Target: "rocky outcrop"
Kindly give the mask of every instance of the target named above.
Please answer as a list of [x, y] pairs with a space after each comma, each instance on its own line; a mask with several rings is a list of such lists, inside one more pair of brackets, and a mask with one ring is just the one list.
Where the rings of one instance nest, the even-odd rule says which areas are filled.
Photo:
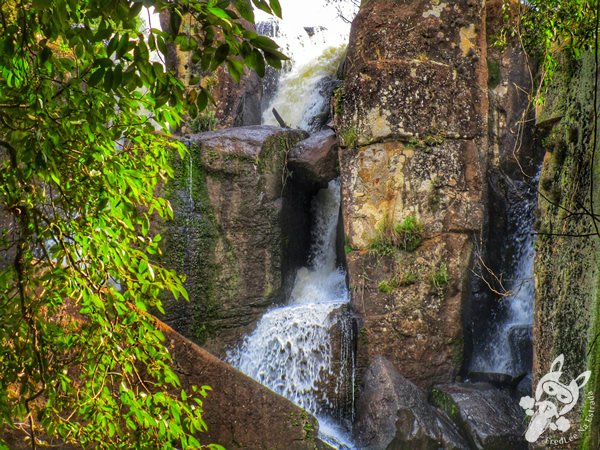
[[504, 390], [500, 390], [491, 385], [483, 383], [473, 384], [453, 384], [434, 387], [431, 395], [433, 403], [443, 409], [460, 427], [464, 435], [468, 438], [471, 449], [486, 450], [524, 450], [528, 448], [524, 438], [524, 413], [515, 400]]
[[292, 173], [292, 177], [299, 183], [309, 186], [317, 185], [323, 187], [330, 181], [339, 175], [338, 162], [338, 151], [337, 138], [333, 130], [329, 129], [314, 133], [308, 138], [298, 143], [290, 152], [288, 163], [288, 167]]
[[364, 385], [357, 410], [358, 414], [354, 428], [357, 446], [366, 450], [399, 449], [411, 450], [468, 449], [468, 444], [460, 435], [458, 429], [444, 413], [428, 404], [426, 395], [416, 386], [401, 375], [390, 362], [381, 357], [375, 357], [363, 380]]
[[[175, 161], [175, 179], [166, 189], [174, 210], [174, 218], [163, 233], [165, 237], [164, 253], [167, 265], [186, 275], [186, 286], [190, 296], [190, 303], [167, 301], [164, 320], [181, 333], [204, 345], [218, 355], [223, 356], [226, 348], [239, 343], [241, 337], [248, 333], [267, 308], [283, 300], [285, 296], [283, 279], [290, 274], [295, 246], [303, 246], [303, 233], [307, 242], [310, 238], [308, 227], [302, 232], [302, 223], [294, 225], [290, 214], [297, 214], [302, 205], [284, 202], [284, 188], [287, 184], [285, 165], [289, 149], [306, 136], [304, 132], [257, 126], [237, 128], [186, 137], [190, 154], [182, 161]], [[297, 209], [290, 212], [290, 206]]]
[[348, 253], [347, 258], [354, 305], [364, 321], [359, 348], [359, 363], [363, 371], [375, 355], [381, 354], [392, 361], [407, 378], [422, 386], [452, 381], [461, 368], [463, 351], [462, 307], [467, 295], [473, 248], [483, 225], [485, 205], [488, 113], [485, 29], [485, 10], [481, 1], [465, 0], [454, 2], [373, 0], [363, 5], [353, 24], [345, 67], [345, 80], [335, 99], [335, 123], [340, 141], [340, 166], [343, 188], [343, 211]]
[[[545, 154], [540, 179], [540, 190], [538, 199], [537, 248], [535, 266], [536, 293], [534, 331], [534, 393], [537, 382], [549, 371], [554, 358], [564, 353], [564, 366], [562, 380], [567, 383], [586, 370], [593, 371], [590, 380], [581, 392], [579, 402], [567, 417], [573, 423], [572, 430], [565, 433], [547, 433], [542, 438], [571, 438], [578, 422], [583, 430], [572, 445], [582, 448], [598, 448], [600, 444], [600, 416], [597, 405], [600, 401], [600, 297], [600, 242], [596, 226], [590, 214], [600, 212], [600, 199], [598, 195], [600, 183], [600, 158], [597, 153], [594, 160], [594, 95], [595, 61], [592, 54], [586, 54], [577, 62], [566, 56], [559, 66], [563, 68], [555, 73], [553, 84], [547, 92], [545, 106], [537, 111], [536, 120], [539, 127], [546, 130], [544, 145]], [[540, 448], [544, 448], [545, 442], [540, 442]]]
[[174, 362], [174, 368], [182, 383], [182, 388], [187, 390], [193, 385], [201, 386], [207, 385], [212, 388], [203, 406], [204, 410], [203, 417], [207, 424], [209, 430], [201, 435], [202, 443], [218, 443], [228, 449], [314, 449], [321, 445], [317, 440], [318, 426], [316, 419], [300, 408], [220, 360], [169, 328], [163, 328]]
[[235, 81], [224, 68], [220, 68], [213, 76], [213, 85], [211, 93], [216, 103], [216, 117], [219, 121], [219, 128], [236, 127], [255, 125], [260, 125], [262, 116], [261, 104], [263, 88], [261, 80], [256, 72], [246, 69], [246, 75], [241, 78], [240, 82]]

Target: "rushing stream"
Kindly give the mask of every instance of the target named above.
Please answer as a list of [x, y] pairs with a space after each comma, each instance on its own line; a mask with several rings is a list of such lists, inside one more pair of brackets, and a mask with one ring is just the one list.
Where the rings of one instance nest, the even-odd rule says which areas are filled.
[[[323, 438], [329, 439], [328, 434], [338, 443], [343, 443], [344, 439], [335, 428], [333, 419], [326, 417], [334, 407], [331, 395], [354, 385], [351, 373], [349, 378], [343, 369], [339, 374], [333, 371], [334, 353], [340, 358], [344, 352], [334, 351], [330, 337], [332, 329], [337, 326], [342, 329], [342, 346], [345, 326], [339, 323], [345, 320], [343, 308], [349, 299], [345, 271], [336, 264], [336, 236], [340, 205], [340, 186], [337, 180], [329, 183], [328, 189], [321, 189], [313, 201], [314, 220], [309, 265], [298, 270], [293, 288], [288, 303], [265, 314], [259, 322], [254, 332], [246, 338], [241, 347], [230, 356], [230, 363], [248, 375], [315, 415], [319, 420]], [[342, 380], [346, 381], [346, 386], [339, 385]]]
[[[509, 264], [512, 273], [504, 286], [506, 293], [501, 299], [496, 310], [492, 314], [487, 338], [475, 342], [471, 372], [497, 373], [510, 375], [516, 377], [531, 372], [531, 358], [526, 354], [531, 352], [531, 347], [533, 316], [534, 284], [533, 280], [535, 248], [533, 229], [537, 192], [529, 183], [521, 181], [512, 181], [513, 189], [518, 193], [514, 197], [519, 199], [509, 207], [508, 214], [509, 235], [505, 238], [514, 248], [513, 256]], [[533, 186], [537, 185], [537, 178], [534, 178]]]
[[[354, 366], [353, 329], [347, 306], [349, 300], [345, 270], [337, 264], [336, 241], [340, 211], [340, 182], [334, 179], [326, 188], [319, 191], [312, 201], [312, 213], [311, 244], [308, 265], [297, 270], [294, 284], [287, 303], [266, 313], [258, 323], [254, 332], [246, 337], [242, 345], [229, 356], [230, 363], [248, 375], [307, 410], [318, 418], [321, 439], [340, 449], [354, 448], [347, 436], [353, 412]], [[271, 109], [276, 109], [288, 126], [312, 132], [319, 130], [326, 120], [331, 94], [336, 84], [336, 72], [343, 56], [349, 33], [349, 24], [341, 20], [331, 8], [322, 14], [312, 14], [308, 23], [301, 23], [298, 16], [293, 20], [269, 20], [258, 25], [258, 31], [275, 39], [291, 60], [281, 73], [270, 72], [264, 86], [267, 101], [264, 105], [263, 124], [278, 125]], [[309, 6], [298, 3], [288, 3], [288, 10], [283, 4], [284, 18], [299, 14]], [[321, 23], [329, 15], [327, 26]]]
[[[290, 57], [290, 61], [285, 64], [282, 72], [268, 72], [264, 85], [263, 124], [278, 125], [272, 111], [273, 107], [278, 111], [288, 126], [316, 132], [323, 124], [319, 119], [329, 108], [329, 100], [336, 83], [336, 73], [345, 51], [349, 35], [349, 24], [340, 18], [334, 5], [317, 5], [318, 13], [311, 9], [310, 3], [317, 4], [315, 0], [306, 4], [289, 2], [284, 6], [284, 21], [271, 18], [257, 24], [259, 33], [272, 37], [280, 46], [283, 52]], [[349, 18], [356, 12], [352, 1], [338, 2]]]

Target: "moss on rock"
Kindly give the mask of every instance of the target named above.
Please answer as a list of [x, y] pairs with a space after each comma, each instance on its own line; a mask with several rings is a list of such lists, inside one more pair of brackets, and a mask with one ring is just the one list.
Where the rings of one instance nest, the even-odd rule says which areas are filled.
[[286, 250], [281, 224], [284, 185], [286, 181], [286, 164], [288, 150], [306, 135], [302, 132], [272, 127], [246, 127], [189, 136], [189, 153], [184, 160], [175, 159], [175, 178], [167, 187], [167, 194], [173, 206], [174, 218], [166, 227], [164, 252], [167, 265], [186, 275], [186, 285], [190, 298], [190, 303], [166, 301], [166, 321], [180, 332], [223, 357], [226, 349], [237, 344], [243, 335], [249, 331], [267, 308], [280, 301], [283, 296], [282, 268]]
[[544, 142], [547, 152], [541, 177], [539, 204], [540, 214], [540, 234], [537, 241], [536, 270], [535, 359], [535, 382], [547, 371], [553, 359], [561, 353], [565, 355], [565, 377], [574, 377], [585, 370], [592, 370], [592, 376], [586, 387], [586, 398], [569, 418], [583, 424], [592, 421], [583, 433], [581, 442], [582, 448], [599, 448], [598, 431], [600, 427], [600, 414], [591, 415], [589, 411], [600, 395], [600, 356], [598, 339], [600, 328], [600, 309], [599, 282], [600, 244], [594, 223], [589, 213], [600, 211], [599, 191], [600, 181], [600, 157], [592, 162], [593, 126], [594, 56], [588, 53], [578, 62], [564, 61], [546, 97], [546, 105], [538, 114], [538, 123], [550, 130]]

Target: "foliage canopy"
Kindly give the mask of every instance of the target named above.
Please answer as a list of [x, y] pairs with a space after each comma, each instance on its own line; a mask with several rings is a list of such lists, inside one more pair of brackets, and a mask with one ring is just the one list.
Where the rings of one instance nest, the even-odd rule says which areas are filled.
[[[201, 448], [197, 434], [207, 428], [202, 418], [202, 401], [209, 388], [200, 386], [187, 393], [181, 388], [162, 335], [146, 311], [151, 308], [162, 311], [160, 298], [166, 291], [177, 297], [187, 297], [181, 277], [157, 263], [160, 237], [151, 231], [151, 218], [172, 216], [170, 204], [156, 194], [157, 187], [173, 174], [169, 162], [171, 152], [185, 153], [185, 148], [169, 134], [187, 112], [194, 114], [204, 109], [211, 98], [201, 86], [185, 86], [161, 65], [170, 44], [179, 46], [207, 71], [225, 63], [234, 78], [240, 78], [246, 65], [263, 74], [265, 63], [278, 67], [283, 57], [274, 42], [247, 29], [242, 20], [254, 21], [252, 5], [244, 0], [5, 0], [0, 3], [0, 220], [6, 219], [0, 230], [0, 431], [21, 427], [30, 433], [32, 449], [38, 444], [37, 435], [95, 448]], [[170, 28], [164, 31], [154, 27], [141, 31], [139, 17], [145, 6], [170, 14]], [[278, 0], [251, 0], [256, 7], [281, 16]], [[183, 33], [183, 21], [193, 22], [197, 32]]]
[[[543, 101], [543, 90], [551, 80], [558, 65], [558, 55], [567, 55], [574, 60], [578, 60], [582, 52], [594, 48], [597, 31], [597, 8], [598, 2], [593, 0], [529, 0], [525, 2], [518, 2], [514, 0], [504, 0], [503, 7], [507, 22], [513, 22], [503, 31], [499, 44], [505, 44], [509, 35], [518, 35], [529, 55], [540, 63], [540, 88], [538, 100]], [[516, 24], [510, 19], [516, 8]]]

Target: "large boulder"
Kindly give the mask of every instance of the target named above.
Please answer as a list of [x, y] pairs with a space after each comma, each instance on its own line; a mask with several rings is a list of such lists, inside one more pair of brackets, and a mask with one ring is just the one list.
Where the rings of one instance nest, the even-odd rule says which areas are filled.
[[289, 401], [233, 368], [169, 328], [163, 325], [163, 331], [167, 340], [174, 362], [174, 369], [179, 376], [184, 389], [188, 389], [193, 385], [209, 385], [212, 389], [204, 403], [204, 418], [208, 427], [208, 432], [201, 435], [203, 443], [215, 442], [229, 449], [314, 449], [321, 445], [317, 440], [318, 424], [315, 418]]
[[424, 392], [401, 375], [391, 362], [382, 357], [375, 357], [363, 380], [363, 387], [357, 409], [358, 413], [354, 428], [356, 442], [359, 448], [366, 450], [398, 449], [411, 450], [468, 449], [468, 444], [461, 436], [457, 428], [444, 413], [430, 405]]
[[[175, 160], [175, 180], [165, 188], [174, 210], [174, 219], [168, 223], [164, 232], [165, 240], [163, 248], [167, 265], [186, 275], [186, 286], [190, 296], [190, 303], [166, 301], [166, 314], [163, 319], [177, 330], [220, 356], [224, 356], [227, 348], [238, 344], [267, 309], [285, 298], [284, 277], [293, 276], [289, 248], [310, 238], [308, 226], [299, 230], [294, 227], [307, 225], [301, 223], [294, 225], [284, 199], [284, 188], [287, 184], [285, 163], [289, 149], [306, 136], [305, 132], [286, 130], [280, 128], [254, 126], [188, 136], [189, 156], [182, 161]], [[291, 232], [295, 239], [287, 237]]]
[[[423, 387], [454, 380], [462, 366], [463, 344], [462, 308], [468, 296], [473, 249], [483, 225], [485, 206], [488, 113], [484, 6], [482, 1], [464, 0], [450, 2], [421, 0], [417, 1], [372, 0], [364, 4], [353, 23], [345, 68], [345, 81], [336, 94], [334, 123], [340, 140], [340, 171], [342, 176], [344, 225], [348, 252], [348, 268], [354, 305], [364, 322], [358, 349], [359, 377], [375, 354], [381, 354], [391, 360], [407, 378]], [[410, 245], [397, 245], [407, 238]]]
[[462, 384], [457, 383], [435, 387], [432, 391], [431, 396], [432, 402], [444, 410], [460, 427], [470, 444], [470, 448], [481, 450], [524, 450], [528, 448], [524, 438], [525, 429], [524, 412], [506, 390], [501, 390], [489, 384], [484, 383]]
[[339, 175], [338, 160], [338, 151], [337, 138], [333, 130], [329, 129], [314, 133], [308, 138], [298, 143], [290, 152], [288, 163], [290, 169], [295, 180], [308, 186], [317, 185], [323, 187], [330, 181]]

